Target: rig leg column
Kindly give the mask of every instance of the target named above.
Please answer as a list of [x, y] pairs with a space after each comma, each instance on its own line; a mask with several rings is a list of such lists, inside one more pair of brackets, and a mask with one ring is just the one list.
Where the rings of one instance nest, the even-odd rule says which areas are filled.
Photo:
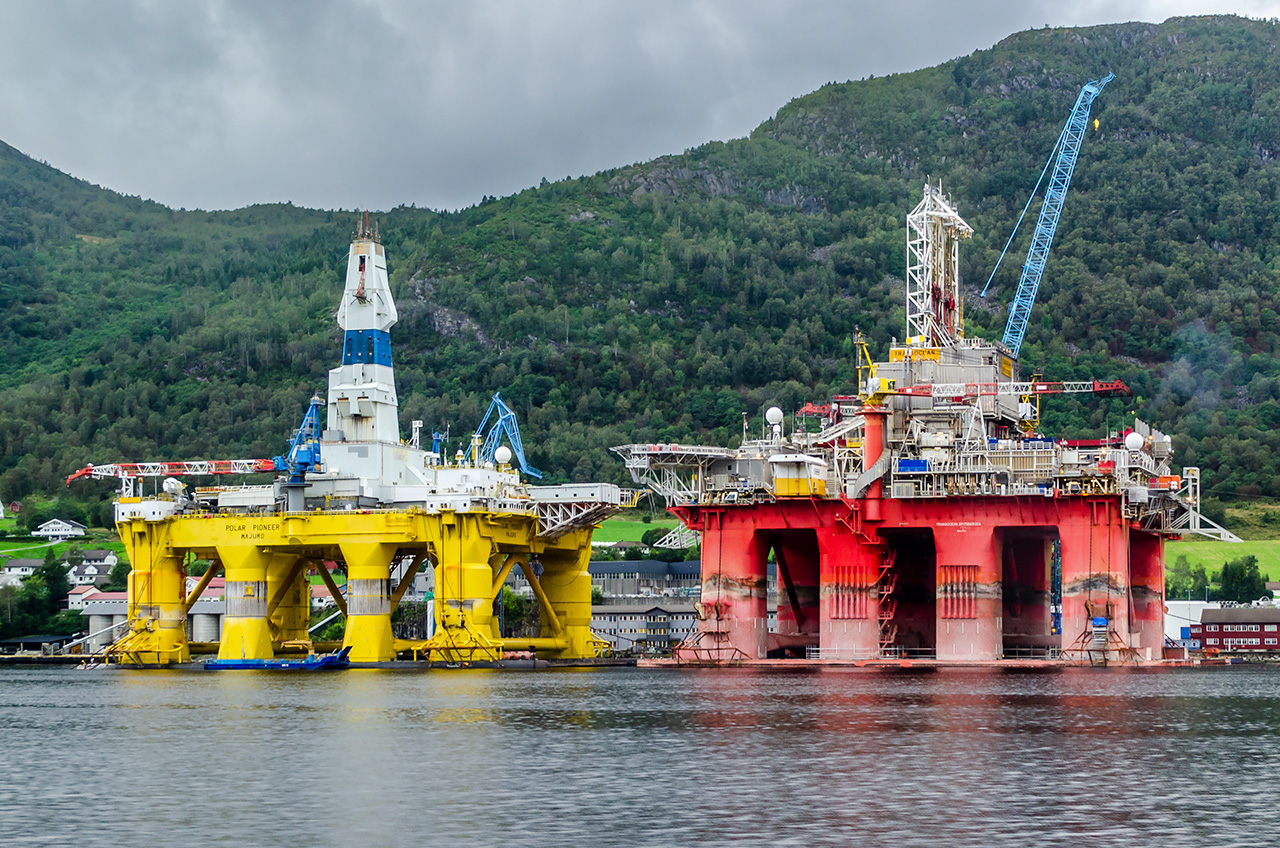
[[226, 612], [223, 631], [219, 647], [218, 659], [272, 659], [274, 654], [268, 620], [268, 566], [272, 556], [256, 546], [220, 546], [216, 549], [225, 569]]
[[167, 526], [159, 523], [144, 524], [139, 521], [120, 525], [121, 536], [127, 547], [133, 567], [128, 579], [128, 616], [133, 637], [127, 643], [125, 661], [146, 665], [180, 663], [190, 660], [185, 625], [185, 572], [182, 561], [170, 544]]
[[820, 646], [822, 655], [840, 659], [873, 659], [879, 654], [879, 591], [877, 585], [880, 570], [882, 546], [864, 543], [852, 534], [831, 529], [819, 530], [818, 540], [821, 553], [821, 615]]
[[544, 571], [540, 584], [556, 616], [562, 630], [559, 634], [552, 633], [547, 625], [547, 616], [543, 616], [542, 637], [559, 637], [565, 641], [565, 650], [550, 655], [562, 659], [577, 659], [601, 656], [609, 645], [591, 633], [591, 580], [588, 568], [591, 554], [589, 539], [590, 530], [575, 530], [556, 540], [556, 547], [546, 549], [541, 555]]
[[1120, 639], [1110, 638], [1107, 651], [1128, 647], [1129, 630], [1128, 561], [1128, 531], [1121, 513], [1118, 498], [1083, 499], [1059, 521], [1062, 561], [1063, 625], [1063, 648], [1088, 647], [1094, 617], [1106, 618], [1108, 631]]
[[764, 659], [767, 651], [767, 541], [764, 533], [757, 531], [759, 520], [751, 516], [740, 516], [737, 510], [710, 512], [706, 515], [702, 551], [702, 586], [699, 629], [704, 635], [699, 647], [691, 656], [679, 658], [694, 661], [728, 662], [737, 659]]
[[1130, 529], [1129, 534], [1130, 564], [1130, 587], [1133, 605], [1130, 623], [1131, 643], [1144, 660], [1159, 660], [1163, 657], [1164, 635], [1164, 542], [1163, 536]]
[[952, 527], [935, 527], [933, 531], [936, 556], [936, 655], [939, 660], [996, 660], [1002, 656], [1002, 552], [991, 527], [979, 521], [978, 526]]
[[436, 633], [431, 640], [432, 658], [452, 662], [495, 662], [502, 660], [502, 646], [493, 637], [493, 606], [495, 601], [493, 556], [495, 547], [491, 532], [475, 516], [450, 514], [443, 515], [440, 527], [439, 557], [435, 574], [435, 607]]
[[361, 542], [341, 542], [340, 547], [347, 567], [348, 583], [347, 605], [348, 611], [343, 644], [351, 649], [349, 659], [353, 662], [384, 662], [394, 659], [393, 639], [391, 627], [390, 568], [397, 548], [389, 544]]

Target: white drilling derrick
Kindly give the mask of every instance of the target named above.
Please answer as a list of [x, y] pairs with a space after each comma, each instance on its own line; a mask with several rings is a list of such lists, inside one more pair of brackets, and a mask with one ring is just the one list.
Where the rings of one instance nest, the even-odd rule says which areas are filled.
[[907, 314], [908, 343], [931, 347], [950, 347], [963, 337], [963, 306], [959, 280], [958, 251], [959, 241], [972, 235], [973, 230], [943, 196], [940, 188], [925, 184], [922, 200], [907, 217], [908, 237], [906, 310]]
[[352, 442], [399, 444], [398, 406], [391, 352], [390, 329], [397, 321], [398, 315], [390, 290], [384, 249], [368, 223], [366, 214], [350, 246], [345, 284], [337, 315], [337, 322], [344, 332], [342, 364], [329, 372], [327, 430], [341, 432], [343, 439]]

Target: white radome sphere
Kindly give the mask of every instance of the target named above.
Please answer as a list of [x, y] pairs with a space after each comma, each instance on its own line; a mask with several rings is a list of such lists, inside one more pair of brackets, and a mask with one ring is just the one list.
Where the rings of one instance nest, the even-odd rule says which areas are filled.
[[1139, 451], [1143, 446], [1145, 438], [1136, 432], [1130, 432], [1125, 438], [1124, 444], [1127, 450], [1132, 451]]
[[494, 457], [498, 464], [503, 465], [509, 464], [512, 458], [512, 452], [507, 446], [503, 445], [498, 448], [495, 452]]
[[781, 409], [775, 406], [769, 408], [765, 414], [766, 421], [771, 425], [777, 425], [783, 422], [784, 415]]
[[164, 479], [162, 486], [164, 492], [172, 494], [178, 494], [185, 488], [184, 484], [179, 480], [172, 477]]

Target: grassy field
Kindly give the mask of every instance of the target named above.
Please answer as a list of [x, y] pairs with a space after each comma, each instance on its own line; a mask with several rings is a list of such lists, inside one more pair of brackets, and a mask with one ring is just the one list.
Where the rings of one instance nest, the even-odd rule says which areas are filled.
[[[52, 545], [56, 556], [62, 556], [73, 544], [83, 549], [109, 549], [115, 552], [121, 560], [127, 560], [123, 545], [116, 534], [112, 531], [99, 528], [90, 528], [84, 537]], [[0, 540], [0, 559], [18, 558], [43, 559], [46, 549], [51, 545], [40, 541], [14, 541]], [[13, 529], [10, 519], [0, 522], [0, 532]]]
[[633, 518], [629, 517], [618, 517], [605, 520], [600, 528], [595, 531], [592, 537], [593, 541], [608, 542], [633, 541], [639, 543], [644, 533], [652, 528], [661, 528], [669, 530], [675, 527], [677, 522], [674, 518], [656, 518], [647, 524], [638, 517]]
[[1226, 505], [1226, 527], [1246, 540], [1241, 543], [1226, 543], [1188, 535], [1182, 541], [1169, 543], [1166, 547], [1166, 566], [1172, 566], [1180, 556], [1185, 556], [1193, 568], [1203, 566], [1210, 575], [1231, 560], [1250, 555], [1257, 557], [1260, 570], [1265, 579], [1271, 581], [1280, 580], [1280, 503], [1265, 501], [1252, 501]]
[[1224, 563], [1248, 555], [1257, 557], [1261, 574], [1269, 581], [1280, 580], [1280, 540], [1250, 540], [1240, 543], [1227, 543], [1210, 540], [1198, 540], [1193, 537], [1186, 541], [1170, 542], [1166, 547], [1166, 568], [1175, 563], [1180, 556], [1185, 556], [1192, 567], [1203, 566], [1210, 575], [1216, 570], [1220, 570]]

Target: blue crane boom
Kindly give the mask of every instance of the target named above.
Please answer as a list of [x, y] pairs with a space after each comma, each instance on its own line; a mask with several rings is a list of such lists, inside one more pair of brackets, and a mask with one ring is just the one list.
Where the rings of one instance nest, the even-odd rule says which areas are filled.
[[[1078, 158], [1092, 103], [1108, 82], [1115, 78], [1112, 72], [1101, 79], [1088, 81], [1083, 87], [1036, 186], [1014, 229], [1015, 234], [1051, 162], [1053, 170], [1012, 304], [1002, 342], [1016, 358], [1020, 350], [1075, 166]], [[1013, 238], [1013, 233], [1001, 256], [1001, 261]], [[982, 293], [983, 297], [991, 283], [990, 278]]]
[[322, 465], [320, 443], [319, 410], [325, 402], [317, 395], [313, 395], [302, 423], [289, 443], [289, 451], [285, 456], [274, 456], [272, 460], [275, 470], [289, 473], [288, 482], [294, 484], [304, 483], [306, 473], [321, 471]]
[[[475, 432], [475, 436], [483, 436], [483, 443], [480, 449], [480, 458], [491, 463], [505, 433], [510, 443], [512, 451], [522, 471], [527, 475], [538, 479], [542, 479], [542, 474], [528, 463], [524, 453], [519, 429], [514, 411], [503, 402], [499, 393], [495, 393], [483, 419]], [[495, 413], [497, 417], [486, 434], [486, 426]]]

